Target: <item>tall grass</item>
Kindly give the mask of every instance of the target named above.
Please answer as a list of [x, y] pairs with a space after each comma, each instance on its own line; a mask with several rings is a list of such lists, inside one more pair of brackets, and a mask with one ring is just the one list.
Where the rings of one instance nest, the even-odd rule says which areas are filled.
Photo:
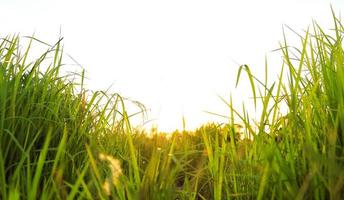
[[89, 92], [84, 89], [83, 82], [84, 77], [82, 73], [80, 83], [74, 83], [71, 75], [60, 76], [59, 72], [62, 66], [62, 58], [63, 54], [60, 41], [52, 46], [48, 46], [46, 51], [34, 61], [27, 64], [31, 43], [39, 41], [32, 37], [24, 54], [20, 51], [21, 45], [19, 36], [2, 38], [0, 46], [0, 130], [0, 180], [0, 195], [3, 200], [19, 193], [21, 198], [35, 199], [39, 196], [46, 197], [63, 195], [78, 187], [75, 182], [88, 167], [89, 159], [85, 146], [86, 144], [95, 151], [98, 149], [98, 140], [111, 132], [113, 134], [123, 134], [123, 125], [127, 119], [122, 111], [123, 105], [123, 100], [118, 94], [110, 95], [100, 91], [87, 96]]
[[[252, 159], [261, 163], [262, 169], [257, 196], [259, 200], [267, 197], [276, 198], [294, 198], [301, 199], [305, 198], [318, 199], [338, 199], [343, 198], [344, 191], [343, 150], [343, 128], [344, 70], [343, 35], [343, 26], [339, 19], [333, 14], [334, 29], [328, 35], [315, 21], [312, 27], [305, 32], [304, 36], [300, 36], [300, 48], [290, 47], [285, 36], [280, 49], [284, 61], [279, 80], [270, 85], [257, 80], [264, 92], [260, 92], [260, 96], [256, 95], [254, 82], [252, 81], [252, 90], [256, 100], [260, 99], [263, 109], [258, 127], [258, 132], [252, 132], [254, 139], [253, 145], [254, 153]], [[251, 81], [257, 78], [251, 74], [248, 66], [241, 66], [239, 73], [245, 69]], [[284, 106], [288, 107], [288, 113], [284, 116], [280, 116], [280, 109]], [[265, 132], [267, 123], [269, 127], [269, 132]], [[284, 74], [287, 75], [287, 81], [283, 80]]]
[[[145, 132], [131, 127], [130, 117], [125, 108], [125, 100], [121, 96], [101, 91], [91, 92], [83, 88], [84, 73], [80, 74], [78, 79], [69, 75], [61, 76], [63, 52], [60, 41], [51, 46], [46, 46], [48, 50], [31, 63], [28, 59], [32, 42], [41, 42], [31, 36], [27, 49], [22, 50], [21, 38], [17, 36], [3, 38], [0, 43], [0, 199], [278, 199], [343, 199], [344, 189], [344, 129], [344, 63], [343, 38], [344, 28], [340, 20], [333, 14], [333, 29], [325, 31], [315, 22], [300, 38], [299, 48], [289, 46], [285, 33], [279, 50], [283, 58], [283, 64], [278, 78], [274, 83], [269, 84], [266, 70], [265, 80], [261, 81], [251, 71], [249, 66], [244, 65], [239, 68], [236, 84], [240, 84], [240, 79], [246, 74], [251, 85], [255, 106], [263, 107], [258, 123], [253, 123], [244, 106], [242, 112], [232, 106], [232, 97], [228, 102], [224, 100], [231, 112], [227, 124], [207, 124], [194, 131], [175, 132], [167, 136], [152, 129], [150, 138]], [[235, 123], [243, 124], [243, 134], [236, 129]], [[233, 120], [239, 117], [240, 123]], [[282, 112], [286, 107], [287, 113]]]

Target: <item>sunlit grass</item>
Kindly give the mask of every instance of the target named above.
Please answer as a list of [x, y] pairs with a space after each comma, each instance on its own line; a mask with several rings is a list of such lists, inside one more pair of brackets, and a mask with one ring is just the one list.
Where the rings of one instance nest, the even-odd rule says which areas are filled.
[[[168, 136], [153, 129], [149, 136], [144, 132], [131, 127], [125, 101], [120, 95], [101, 91], [91, 92], [84, 87], [84, 73], [61, 76], [63, 52], [60, 41], [50, 47], [31, 36], [27, 49], [22, 50], [21, 38], [17, 36], [3, 38], [0, 43], [0, 199], [305, 199], [344, 199], [344, 129], [344, 56], [343, 45], [344, 28], [338, 18], [333, 14], [333, 29], [325, 32], [315, 21], [301, 37], [299, 48], [289, 46], [285, 34], [279, 50], [283, 58], [283, 65], [278, 80], [268, 85], [267, 66], [265, 80], [261, 81], [252, 73], [249, 66], [244, 65], [239, 68], [236, 84], [246, 75], [251, 86], [255, 107], [261, 106], [262, 110], [259, 120], [255, 124], [244, 108], [233, 108], [232, 98], [228, 100], [222, 99], [230, 110], [227, 124], [207, 124], [193, 131], [177, 131]], [[29, 62], [30, 46], [34, 41], [46, 46], [47, 51], [35, 60]], [[240, 134], [236, 128], [236, 122], [244, 125]], [[287, 108], [287, 113], [282, 113], [281, 108]], [[234, 121], [237, 117], [240, 121]]]

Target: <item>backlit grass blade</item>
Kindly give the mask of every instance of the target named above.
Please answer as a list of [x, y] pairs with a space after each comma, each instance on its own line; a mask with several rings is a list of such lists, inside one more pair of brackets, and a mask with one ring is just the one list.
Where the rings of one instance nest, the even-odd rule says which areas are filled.
[[242, 69], [243, 70], [245, 70], [248, 76], [250, 84], [251, 84], [251, 89], [253, 93], [253, 98], [255, 107], [255, 109], [257, 105], [256, 98], [257, 100], [256, 96], [256, 92], [255, 85], [253, 80], [253, 76], [248, 66], [246, 65], [242, 65], [241, 67], [240, 65], [237, 76], [236, 85], [237, 87], [240, 77]]

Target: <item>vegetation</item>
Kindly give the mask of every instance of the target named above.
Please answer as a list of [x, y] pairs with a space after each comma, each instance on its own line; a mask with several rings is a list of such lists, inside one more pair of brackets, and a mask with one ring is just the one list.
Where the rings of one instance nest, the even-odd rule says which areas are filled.
[[[315, 23], [300, 38], [300, 48], [289, 46], [285, 36], [280, 48], [284, 60], [278, 80], [269, 85], [267, 74], [264, 81], [260, 81], [251, 72], [249, 67], [244, 65], [239, 68], [237, 84], [245, 71], [251, 84], [255, 105], [263, 108], [259, 122], [254, 124], [245, 111], [241, 112], [232, 107], [232, 99], [228, 102], [224, 100], [231, 111], [228, 124], [207, 124], [192, 132], [182, 131], [167, 135], [153, 130], [150, 136], [143, 131], [131, 128], [130, 119], [125, 109], [126, 102], [121, 96], [101, 91], [91, 92], [86, 90], [83, 84], [84, 74], [60, 76], [63, 54], [60, 41], [49, 47], [47, 51], [31, 63], [27, 61], [31, 44], [40, 41], [32, 37], [27, 48], [23, 52], [19, 36], [3, 38], [0, 42], [0, 199], [263, 199], [344, 199], [344, 53], [343, 48], [344, 28], [339, 19], [333, 14], [334, 28], [328, 33]], [[242, 134], [236, 129], [235, 123], [243, 124]], [[281, 108], [287, 108], [288, 113], [282, 114]], [[239, 117], [240, 123], [233, 120]]]

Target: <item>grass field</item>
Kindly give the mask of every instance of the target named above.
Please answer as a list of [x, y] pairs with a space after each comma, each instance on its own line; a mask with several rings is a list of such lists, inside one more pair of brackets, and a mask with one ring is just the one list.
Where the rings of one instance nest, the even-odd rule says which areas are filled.
[[[44, 44], [34, 38], [29, 39], [31, 43], [23, 49], [20, 36], [10, 36], [0, 40], [0, 199], [195, 199], [344, 199], [344, 53], [343, 48], [344, 28], [339, 19], [333, 14], [333, 30], [324, 30], [314, 22], [300, 37], [300, 43], [298, 47], [289, 46], [286, 36], [280, 46], [280, 52], [284, 63], [278, 79], [271, 84], [266, 74], [265, 80], [259, 80], [251, 72], [249, 66], [244, 65], [239, 68], [237, 85], [243, 77], [249, 79], [255, 106], [263, 108], [258, 123], [254, 122], [243, 108], [232, 108], [232, 99], [224, 100], [231, 111], [227, 124], [206, 124], [193, 131], [177, 131], [168, 135], [152, 130], [149, 135], [143, 131], [131, 127], [130, 118], [125, 108], [128, 104], [124, 98], [117, 94], [111, 94], [102, 91], [90, 92], [83, 86], [84, 73], [61, 75], [60, 71], [63, 66], [63, 50], [60, 41], [52, 46], [47, 46], [47, 51], [32, 62], [28, 60], [32, 43]], [[241, 132], [236, 128], [238, 123], [243, 125]], [[285, 106], [288, 112], [282, 115], [281, 110]], [[241, 121], [233, 121], [236, 117]]]

